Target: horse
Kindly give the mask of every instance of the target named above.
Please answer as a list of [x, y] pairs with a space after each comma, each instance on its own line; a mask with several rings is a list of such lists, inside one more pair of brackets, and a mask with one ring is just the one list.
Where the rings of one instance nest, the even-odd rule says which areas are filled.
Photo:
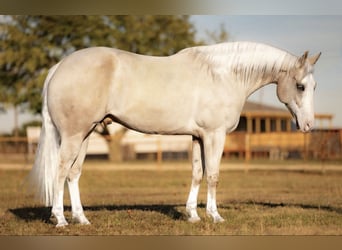
[[242, 109], [247, 98], [258, 89], [270, 83], [277, 84], [277, 97], [291, 112], [299, 130], [306, 133], [314, 127], [314, 113], [313, 96], [316, 85], [313, 75], [314, 66], [322, 53], [309, 57], [307, 50], [302, 56], [298, 57], [286, 51], [266, 44], [250, 42], [229, 42], [219, 44], [186, 48], [173, 55], [161, 57], [142, 55], [107, 47], [95, 47], [82, 49], [71, 53], [50, 69], [44, 83], [42, 95], [42, 130], [35, 160], [30, 176], [39, 198], [47, 207], [52, 206], [51, 213], [57, 220], [56, 228], [69, 225], [64, 216], [63, 194], [65, 181], [68, 185], [72, 210], [72, 219], [75, 223], [90, 224], [84, 213], [80, 198], [79, 181], [90, 134], [98, 124], [109, 119], [126, 127], [143, 133], [171, 135], [192, 135], [192, 181], [186, 205], [186, 212], [190, 222], [200, 221], [197, 211], [197, 199], [201, 181], [206, 175], [207, 185], [207, 197], [206, 212], [215, 223], [224, 221], [218, 211], [216, 201], [216, 189], [219, 178], [219, 166], [224, 147], [226, 134], [231, 132], [237, 127]]

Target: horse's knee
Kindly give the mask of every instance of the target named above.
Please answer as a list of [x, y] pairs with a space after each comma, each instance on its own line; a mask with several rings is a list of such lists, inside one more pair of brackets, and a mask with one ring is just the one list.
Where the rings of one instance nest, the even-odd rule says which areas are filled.
[[207, 181], [209, 186], [217, 186], [219, 179], [219, 174], [209, 174], [207, 177]]
[[197, 185], [199, 185], [201, 182], [203, 177], [201, 176], [193, 176], [192, 179], [193, 183]]

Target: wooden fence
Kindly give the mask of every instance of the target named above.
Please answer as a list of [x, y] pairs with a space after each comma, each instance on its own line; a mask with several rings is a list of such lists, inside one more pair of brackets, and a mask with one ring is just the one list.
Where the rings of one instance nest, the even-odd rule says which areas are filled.
[[[255, 133], [237, 132], [227, 135], [224, 151], [224, 157], [228, 158], [235, 157], [248, 160], [255, 158], [283, 159], [297, 157], [297, 158], [327, 160], [328, 159], [342, 159], [342, 130], [331, 130], [315, 131], [305, 134], [299, 132]], [[33, 158], [38, 143], [33, 144], [25, 137], [0, 137], [0, 158], [8, 158], [17, 156], [22, 158], [29, 159]], [[157, 147], [152, 148], [160, 159], [163, 153], [171, 151], [165, 149], [165, 144], [169, 150], [171, 143], [156, 143]], [[188, 155], [191, 149], [191, 139], [185, 148], [184, 143], [172, 144], [175, 149], [173, 151], [178, 152], [177, 145], [183, 148]]]
[[0, 137], [0, 153], [5, 154], [23, 154], [28, 152], [28, 142], [27, 137]]
[[292, 132], [283, 132], [257, 133], [235, 132], [227, 136], [224, 152], [227, 158], [233, 156], [246, 159], [259, 158], [283, 159], [293, 157], [297, 157], [309, 159], [337, 159], [341, 158], [341, 148], [342, 135], [341, 130], [318, 130], [310, 133]]

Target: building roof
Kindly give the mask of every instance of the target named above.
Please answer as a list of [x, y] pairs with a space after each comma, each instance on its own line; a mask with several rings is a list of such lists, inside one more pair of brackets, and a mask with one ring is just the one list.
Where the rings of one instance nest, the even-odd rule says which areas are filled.
[[288, 112], [285, 108], [279, 108], [277, 107], [264, 104], [250, 101], [247, 101], [244, 106], [243, 108], [243, 112], [266, 112], [264, 111], [271, 112], [281, 112], [285, 113]]
[[[249, 101], [247, 101], [244, 106], [242, 111], [242, 115], [244, 116], [255, 117], [267, 116], [284, 117], [292, 117], [289, 111], [285, 108], [281, 108], [265, 104]], [[331, 120], [333, 117], [333, 115], [329, 113], [315, 113], [315, 118], [318, 119], [322, 119]]]
[[242, 115], [247, 116], [254, 116], [252, 117], [259, 116], [274, 116], [291, 117], [291, 115], [288, 110], [284, 108], [280, 108], [264, 104], [248, 101], [247, 101], [244, 106], [242, 111]]

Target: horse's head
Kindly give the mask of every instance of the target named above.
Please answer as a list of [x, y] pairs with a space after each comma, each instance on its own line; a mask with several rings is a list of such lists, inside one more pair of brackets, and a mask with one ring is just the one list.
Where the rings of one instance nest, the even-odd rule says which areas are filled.
[[308, 57], [308, 52], [305, 52], [304, 55], [297, 59], [296, 63], [290, 70], [281, 72], [278, 80], [277, 93], [279, 100], [284, 103], [291, 113], [296, 120], [297, 128], [304, 132], [308, 132], [313, 128], [314, 122], [314, 111], [313, 96], [316, 85], [313, 75], [313, 67], [319, 58], [322, 53], [316, 54], [318, 55], [312, 57]]

